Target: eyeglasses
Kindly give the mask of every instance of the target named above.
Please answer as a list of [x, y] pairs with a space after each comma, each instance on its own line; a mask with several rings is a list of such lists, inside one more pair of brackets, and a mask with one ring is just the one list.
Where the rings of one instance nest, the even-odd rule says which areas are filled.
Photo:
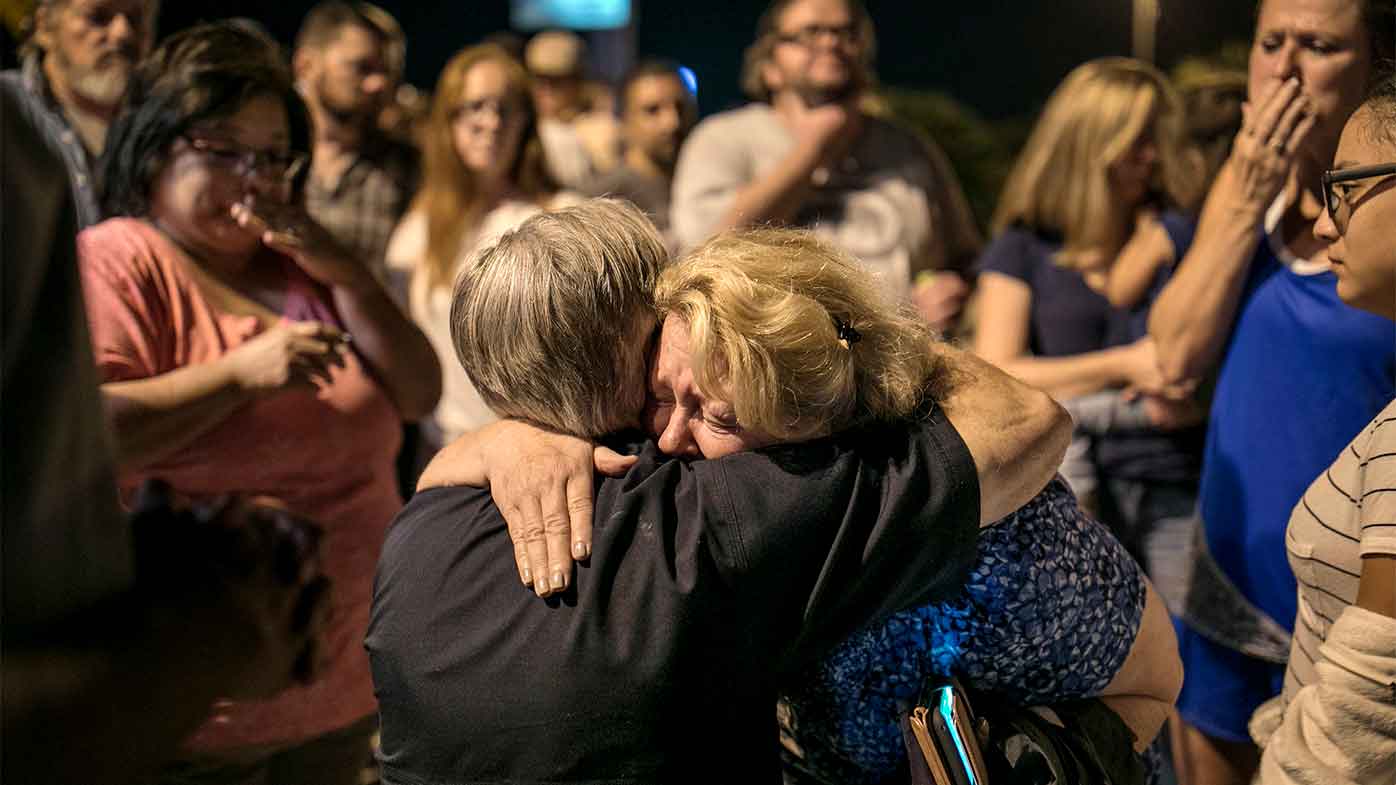
[[1344, 185], [1353, 181], [1378, 177], [1386, 177], [1396, 174], [1396, 163], [1373, 165], [1324, 171], [1321, 181], [1327, 212], [1339, 234], [1345, 233], [1347, 224], [1356, 205], [1348, 199], [1353, 187]]
[[251, 175], [272, 181], [286, 183], [295, 179], [307, 163], [307, 155], [299, 153], [282, 153], [271, 151], [250, 150], [228, 142], [185, 134], [184, 139], [192, 149], [216, 165], [243, 177]]
[[848, 46], [857, 42], [859, 29], [852, 23], [838, 26], [818, 25], [809, 25], [790, 32], [778, 32], [774, 35], [779, 42], [790, 43], [812, 49], [821, 39], [826, 34], [832, 37], [838, 45]]

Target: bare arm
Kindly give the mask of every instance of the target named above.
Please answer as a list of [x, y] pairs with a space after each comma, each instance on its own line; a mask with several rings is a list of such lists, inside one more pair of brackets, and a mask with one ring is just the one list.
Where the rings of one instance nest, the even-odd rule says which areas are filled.
[[189, 366], [145, 379], [105, 383], [101, 388], [104, 406], [113, 435], [115, 459], [121, 470], [136, 470], [185, 447], [223, 421], [238, 408], [260, 396], [292, 387], [307, 387], [329, 379], [328, 366], [338, 362], [340, 332], [331, 326], [310, 322], [274, 326], [213, 362]]
[[412, 421], [427, 415], [435, 406], [441, 394], [441, 370], [436, 353], [423, 333], [406, 317], [364, 265], [355, 260], [300, 208], [272, 203], [235, 205], [233, 214], [243, 226], [262, 229], [263, 244], [293, 259], [307, 274], [331, 289], [337, 310], [354, 341], [355, 350], [375, 374], [404, 420]]
[[979, 280], [979, 325], [975, 335], [974, 350], [979, 356], [1017, 378], [1062, 400], [1089, 394], [1108, 388], [1130, 386], [1152, 391], [1162, 387], [1162, 377], [1157, 371], [1152, 342], [1146, 340], [1127, 345], [1065, 357], [1036, 357], [1028, 352], [1028, 335], [1032, 294], [1027, 284], [1010, 276], [984, 271]]
[[785, 223], [793, 219], [813, 189], [812, 174], [824, 158], [824, 151], [818, 140], [801, 140], [781, 162], [738, 191], [712, 231], [715, 234], [728, 229], [770, 222]]
[[971, 354], [939, 342], [932, 347], [941, 361], [945, 386], [939, 402], [950, 421], [965, 442], [976, 465], [981, 493], [981, 524], [991, 523], [1013, 512], [1041, 491], [1055, 475], [1071, 437], [1071, 417], [1047, 394], [1018, 381]]
[[1147, 214], [1140, 217], [1135, 231], [1110, 268], [1105, 293], [1111, 304], [1118, 308], [1133, 308], [1144, 299], [1159, 270], [1175, 261], [1173, 244], [1156, 216]]
[[406, 317], [381, 285], [365, 271], [355, 286], [335, 286], [333, 293], [336, 306], [346, 328], [353, 337], [353, 345], [358, 354], [373, 370], [405, 421], [416, 421], [433, 410], [441, 394], [442, 374], [438, 357], [422, 331]]
[[1101, 698], [1130, 728], [1136, 736], [1136, 750], [1142, 751], [1157, 736], [1173, 707], [1182, 684], [1183, 671], [1171, 620], [1160, 597], [1146, 580], [1146, 595], [1144, 612], [1137, 635], [1124, 663], [1102, 693]]
[[1150, 312], [1149, 330], [1158, 345], [1162, 373], [1172, 383], [1204, 376], [1218, 364], [1238, 308], [1250, 261], [1258, 245], [1265, 212], [1293, 172], [1296, 153], [1315, 121], [1295, 80], [1289, 80], [1267, 99], [1258, 111], [1248, 111], [1245, 123], [1205, 202], [1194, 241]]

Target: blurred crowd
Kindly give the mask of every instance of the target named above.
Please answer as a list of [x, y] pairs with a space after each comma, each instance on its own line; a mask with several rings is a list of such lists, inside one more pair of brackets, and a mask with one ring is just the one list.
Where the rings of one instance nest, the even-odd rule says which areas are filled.
[[904, 714], [940, 678], [1021, 736], [981, 735], [996, 782], [1152, 782], [1191, 785], [1396, 782], [1396, 241], [1396, 13], [1388, 0], [1259, 0], [1246, 68], [1165, 72], [1142, 60], [1108, 56], [1073, 67], [1044, 104], [985, 221], [973, 214], [948, 150], [895, 112], [877, 80], [874, 19], [858, 0], [771, 0], [740, 60], [745, 104], [700, 118], [691, 74], [661, 53], [644, 53], [615, 84], [592, 76], [587, 38], [569, 30], [495, 34], [455, 52], [427, 92], [403, 81], [409, 38], [390, 13], [368, 2], [325, 0], [309, 10], [289, 48], [249, 17], [209, 21], [162, 37], [159, 0], [36, 0], [15, 70], [3, 71], [4, 777], [7, 782], [453, 785], [466, 782], [929, 781]]

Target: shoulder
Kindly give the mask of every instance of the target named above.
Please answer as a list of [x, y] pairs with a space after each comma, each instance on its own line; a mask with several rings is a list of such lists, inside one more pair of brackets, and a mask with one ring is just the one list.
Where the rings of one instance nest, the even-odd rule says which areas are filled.
[[1043, 263], [1049, 260], [1050, 250], [1047, 242], [1033, 231], [1020, 227], [1010, 227], [997, 235], [983, 251], [976, 266], [979, 272], [995, 272], [1026, 280], [1030, 279]]
[[386, 536], [380, 557], [380, 571], [398, 568], [418, 569], [427, 562], [445, 554], [459, 552], [478, 530], [503, 527], [504, 521], [486, 489], [460, 486], [422, 490], [413, 495], [396, 517]]
[[1366, 430], [1366, 434], [1369, 440], [1368, 448], [1363, 454], [1369, 458], [1373, 455], [1396, 452], [1396, 400], [1393, 400], [1375, 417]]
[[774, 111], [767, 103], [754, 102], [739, 107], [716, 113], [697, 124], [709, 132], [767, 126], [778, 123]]
[[621, 164], [593, 178], [587, 185], [587, 193], [592, 196], [623, 195], [632, 192], [635, 184], [639, 177], [636, 173], [624, 164]]
[[390, 267], [404, 269], [412, 269], [416, 264], [419, 256], [424, 252], [427, 241], [427, 220], [424, 211], [415, 208], [408, 211], [399, 221], [391, 234], [385, 254], [385, 262]]
[[883, 154], [901, 157], [909, 161], [929, 161], [933, 152], [939, 150], [928, 134], [912, 127], [893, 117], [869, 115], [865, 115], [867, 124], [865, 132], [868, 136], [881, 150]]
[[80, 267], [87, 273], [113, 280], [139, 281], [165, 276], [174, 264], [168, 249], [158, 236], [158, 231], [145, 222], [133, 218], [119, 217], [109, 219], [84, 230], [77, 235], [77, 247]]
[[769, 135], [772, 129], [779, 129], [779, 123], [772, 109], [764, 103], [754, 103], [715, 114], [701, 121], [693, 130], [685, 146], [696, 143], [698, 147], [720, 145], [738, 148], [750, 145], [753, 141]]

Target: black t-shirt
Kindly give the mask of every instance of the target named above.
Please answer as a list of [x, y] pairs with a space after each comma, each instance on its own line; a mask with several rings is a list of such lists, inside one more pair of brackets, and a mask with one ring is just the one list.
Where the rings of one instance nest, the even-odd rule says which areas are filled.
[[367, 641], [381, 714], [383, 779], [392, 785], [436, 785], [496, 782], [779, 782], [774, 708], [779, 677], [825, 651], [858, 627], [906, 607], [938, 600], [958, 589], [974, 555], [979, 518], [977, 477], [968, 449], [938, 410], [921, 426], [872, 428], [813, 443], [690, 463], [667, 459], [645, 443], [638, 463], [624, 478], [601, 481], [596, 500], [593, 555], [562, 599], [540, 600], [519, 583], [505, 524], [486, 491], [459, 487], [417, 493], [388, 533], [378, 570]]
[[[1022, 281], [1031, 291], [1028, 346], [1031, 353], [1043, 357], [1067, 357], [1128, 344], [1147, 335], [1147, 317], [1150, 306], [1170, 277], [1171, 269], [1160, 270], [1146, 297], [1136, 306], [1127, 310], [1113, 306], [1105, 296], [1090, 287], [1079, 272], [1056, 263], [1053, 257], [1062, 248], [1059, 239], [1021, 227], [1011, 227], [1000, 234], [983, 253], [977, 264], [978, 271], [999, 273]], [[1106, 434], [1096, 445], [1096, 465], [1109, 477], [1158, 482], [1197, 482], [1205, 428], [1198, 426], [1174, 431], [1140, 430]], [[1180, 259], [1190, 245], [1196, 223], [1177, 212], [1165, 212], [1160, 220], [1174, 247], [1174, 259]]]

